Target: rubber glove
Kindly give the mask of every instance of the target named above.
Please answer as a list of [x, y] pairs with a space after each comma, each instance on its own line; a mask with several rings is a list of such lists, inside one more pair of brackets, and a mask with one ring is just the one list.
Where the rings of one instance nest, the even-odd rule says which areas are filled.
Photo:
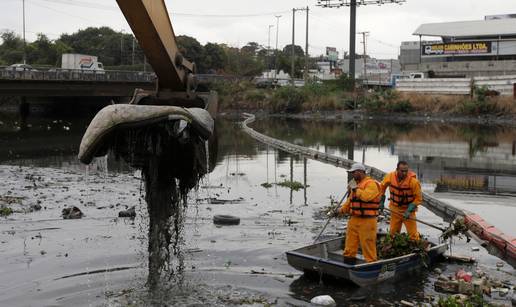
[[408, 206], [408, 207], [404, 214], [403, 218], [405, 219], [409, 219], [411, 213], [415, 211], [416, 207], [416, 205], [412, 203], [411, 202]]
[[356, 190], [357, 188], [357, 184], [355, 180], [353, 179], [349, 181], [348, 185], [348, 189], [352, 191]]
[[385, 202], [386, 198], [384, 194], [383, 196], [382, 194], [379, 206], [379, 209], [382, 213], [383, 211], [385, 206]]

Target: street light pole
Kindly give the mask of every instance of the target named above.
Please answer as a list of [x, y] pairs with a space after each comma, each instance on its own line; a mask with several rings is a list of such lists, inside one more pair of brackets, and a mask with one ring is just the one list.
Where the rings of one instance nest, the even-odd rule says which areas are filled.
[[278, 78], [277, 77], [278, 56], [278, 46], [279, 28], [279, 18], [283, 17], [280, 15], [276, 15], [277, 22], [276, 27], [276, 35], [275, 52], [275, 56], [274, 75], [274, 79]]
[[270, 76], [270, 68], [271, 64], [270, 57], [270, 40], [271, 28], [275, 27], [273, 26], [275, 25], [269, 25], [268, 28], [268, 40], [267, 57], [267, 77], [269, 80]]

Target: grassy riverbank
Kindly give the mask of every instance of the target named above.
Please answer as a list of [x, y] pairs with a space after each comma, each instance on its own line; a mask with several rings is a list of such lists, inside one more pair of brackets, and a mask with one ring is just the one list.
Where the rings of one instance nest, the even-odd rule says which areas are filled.
[[217, 90], [219, 94], [221, 111], [230, 110], [260, 110], [275, 113], [296, 113], [320, 111], [362, 111], [369, 114], [381, 114], [398, 113], [431, 115], [492, 116], [516, 116], [516, 100], [510, 96], [489, 96], [490, 92], [485, 88], [475, 88], [473, 95], [440, 95], [409, 93], [401, 93], [391, 89], [381, 90], [358, 90], [351, 93], [349, 79], [342, 78], [337, 80], [320, 83], [311, 83], [303, 87], [286, 86], [275, 89], [258, 89], [250, 82], [226, 82], [214, 84], [213, 89]]

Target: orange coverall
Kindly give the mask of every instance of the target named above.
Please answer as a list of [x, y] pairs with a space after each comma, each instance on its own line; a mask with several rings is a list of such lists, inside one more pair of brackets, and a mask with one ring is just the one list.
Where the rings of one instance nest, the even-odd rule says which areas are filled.
[[[398, 182], [396, 171], [386, 174], [381, 184], [382, 191], [382, 195], [384, 195], [387, 188], [390, 187], [390, 192], [391, 194], [389, 204], [389, 209], [392, 210], [390, 224], [390, 234], [400, 233], [403, 223], [411, 240], [419, 240], [420, 236], [417, 230], [417, 225], [415, 220], [417, 208], [422, 202], [422, 195], [420, 182], [416, 179], [416, 174], [410, 171], [404, 180]], [[393, 200], [393, 185], [407, 190], [398, 191], [398, 193], [405, 194], [405, 199], [417, 206], [416, 210], [409, 215], [410, 219], [404, 220], [403, 216], [408, 207], [408, 203], [398, 204]]]
[[377, 261], [376, 241], [377, 233], [377, 213], [373, 216], [361, 216], [354, 213], [357, 210], [352, 210], [352, 199], [357, 198], [364, 202], [374, 202], [379, 201], [381, 194], [381, 188], [379, 184], [370, 177], [366, 177], [357, 184], [357, 188], [355, 192], [351, 192], [344, 204], [339, 208], [339, 215], [347, 214], [351, 214], [347, 227], [344, 251], [344, 257], [349, 258], [355, 258], [357, 254], [359, 243], [364, 257], [367, 262], [372, 262]]

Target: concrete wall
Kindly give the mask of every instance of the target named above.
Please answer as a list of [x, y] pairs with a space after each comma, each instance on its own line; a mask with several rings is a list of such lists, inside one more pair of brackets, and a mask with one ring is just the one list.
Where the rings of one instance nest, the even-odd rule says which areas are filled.
[[403, 66], [403, 71], [408, 72], [425, 72], [432, 71], [441, 76], [454, 76], [461, 75], [468, 78], [470, 77], [485, 76], [512, 75], [516, 75], [516, 60], [506, 60], [502, 61], [476, 61], [454, 62], [440, 62], [416, 64], [408, 64]]
[[422, 79], [401, 79], [396, 81], [396, 90], [403, 92], [431, 93], [434, 94], [448, 94], [467, 95], [471, 93], [473, 87], [485, 87], [498, 92], [502, 95], [509, 96], [515, 95], [514, 90], [516, 82], [516, 75], [509, 75], [507, 76], [475, 77], [473, 78], [456, 78]]

